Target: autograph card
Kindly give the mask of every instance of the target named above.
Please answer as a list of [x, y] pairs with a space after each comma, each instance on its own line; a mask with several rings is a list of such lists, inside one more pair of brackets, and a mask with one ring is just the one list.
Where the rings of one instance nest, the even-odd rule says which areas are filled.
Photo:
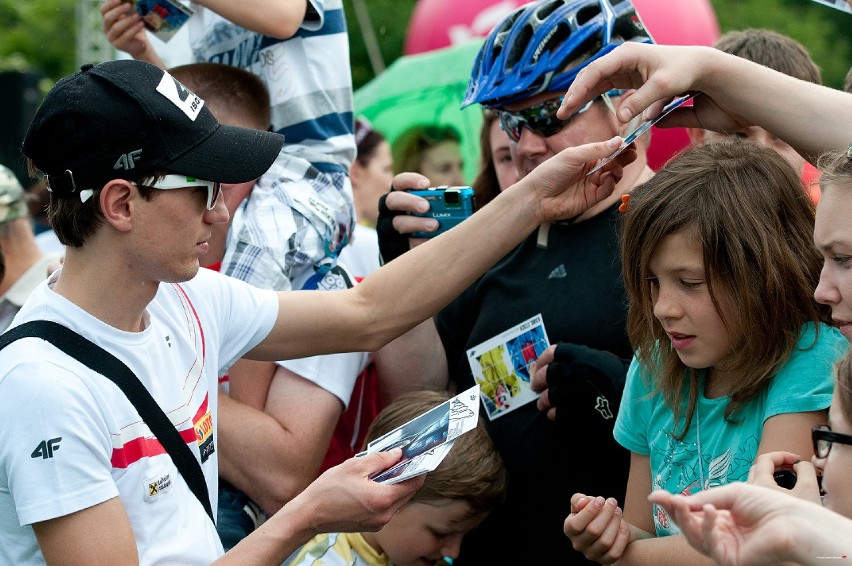
[[179, 28], [185, 24], [194, 11], [176, 0], [125, 0], [133, 5], [142, 17], [146, 29], [151, 32], [162, 41], [166, 42], [172, 38]]
[[489, 419], [493, 420], [538, 398], [539, 394], [531, 389], [529, 367], [549, 345], [541, 314], [539, 314], [468, 350], [467, 357], [474, 379], [481, 389], [480, 397]]
[[852, 14], [852, 7], [848, 4], [846, 0], [812, 0], [814, 1], [827, 6]]
[[390, 468], [372, 476], [371, 479], [381, 483], [392, 484], [434, 470], [450, 450], [456, 438], [476, 427], [478, 420], [478, 409], [479, 385], [474, 386], [394, 430], [369, 443], [366, 451], [359, 454], [359, 456], [380, 451], [387, 451], [400, 446], [404, 450], [400, 461]]
[[652, 120], [644, 121], [628, 135], [623, 140], [622, 144], [611, 154], [599, 162], [587, 175], [594, 173], [616, 157], [622, 152], [639, 137], [646, 133], [649, 129], [672, 111], [694, 97], [695, 93], [674, 98], [669, 104], [667, 104], [663, 109], [659, 116]]

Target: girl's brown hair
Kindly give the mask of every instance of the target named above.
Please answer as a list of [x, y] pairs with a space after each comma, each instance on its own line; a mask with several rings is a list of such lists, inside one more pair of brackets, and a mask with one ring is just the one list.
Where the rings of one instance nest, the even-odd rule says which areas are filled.
[[670, 341], [654, 315], [649, 284], [649, 261], [665, 237], [686, 230], [702, 248], [706, 284], [715, 307], [731, 335], [741, 337], [732, 356], [732, 369], [742, 377], [729, 390], [730, 401], [724, 415], [728, 419], [765, 387], [787, 360], [799, 341], [804, 323], [830, 322], [829, 310], [814, 301], [813, 296], [821, 268], [821, 258], [813, 247], [814, 209], [793, 169], [776, 153], [757, 144], [723, 141], [694, 148], [669, 163], [652, 179], [633, 191], [628, 209], [623, 218], [622, 251], [623, 272], [629, 299], [627, 328], [639, 360], [655, 377], [655, 392], [661, 392], [677, 419], [685, 408], [685, 427], [675, 436], [681, 439], [689, 428], [698, 396], [699, 370], [685, 366], [669, 345]]
[[820, 186], [824, 192], [830, 186], [846, 186], [852, 188], [852, 143], [847, 150], [839, 151], [833, 151], [822, 154], [819, 158], [817, 163], [817, 167], [820, 171]]

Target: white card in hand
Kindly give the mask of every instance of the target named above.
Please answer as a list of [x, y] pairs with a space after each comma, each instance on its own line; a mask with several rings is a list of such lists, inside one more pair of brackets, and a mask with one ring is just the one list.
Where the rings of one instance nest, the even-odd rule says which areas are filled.
[[588, 176], [602, 168], [606, 164], [610, 162], [622, 152], [639, 137], [644, 134], [654, 125], [672, 111], [680, 106], [688, 100], [692, 99], [697, 94], [690, 94], [674, 98], [669, 104], [667, 104], [663, 109], [659, 116], [652, 120], [648, 120], [643, 122], [629, 134], [624, 138], [622, 144], [611, 154], [607, 157], [601, 160], [587, 175]]

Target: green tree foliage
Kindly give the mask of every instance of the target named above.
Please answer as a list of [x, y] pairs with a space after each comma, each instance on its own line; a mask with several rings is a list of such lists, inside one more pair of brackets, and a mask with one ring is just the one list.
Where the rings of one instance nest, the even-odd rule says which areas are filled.
[[[810, 0], [711, 0], [722, 32], [747, 28], [767, 28], [794, 38], [805, 46], [821, 70], [824, 84], [840, 90], [843, 86], [843, 80], [852, 63], [852, 15], [816, 3]], [[767, 93], [767, 101], [771, 100], [771, 93]]]
[[[416, 0], [361, 0], [367, 6], [373, 30], [380, 47], [385, 66], [403, 54], [406, 33]], [[364, 36], [358, 22], [352, 0], [343, 0], [350, 40], [350, 57], [352, 69], [353, 83], [356, 90], [375, 76], [369, 58]]]
[[11, 0], [0, 0], [0, 69], [38, 70], [54, 80], [75, 70], [75, 4], [73, 0], [35, 0], [31, 1]]

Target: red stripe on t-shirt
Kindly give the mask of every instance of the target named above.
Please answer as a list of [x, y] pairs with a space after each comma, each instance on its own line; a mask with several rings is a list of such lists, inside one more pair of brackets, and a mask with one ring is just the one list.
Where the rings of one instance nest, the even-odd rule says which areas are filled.
[[[139, 437], [126, 442], [122, 448], [114, 448], [112, 454], [111, 463], [113, 468], [127, 468], [131, 465], [146, 457], [152, 457], [166, 453], [165, 449], [156, 437], [147, 438], [143, 437]], [[182, 439], [188, 444], [192, 444], [196, 442], [196, 434], [194, 428], [178, 431]]]

